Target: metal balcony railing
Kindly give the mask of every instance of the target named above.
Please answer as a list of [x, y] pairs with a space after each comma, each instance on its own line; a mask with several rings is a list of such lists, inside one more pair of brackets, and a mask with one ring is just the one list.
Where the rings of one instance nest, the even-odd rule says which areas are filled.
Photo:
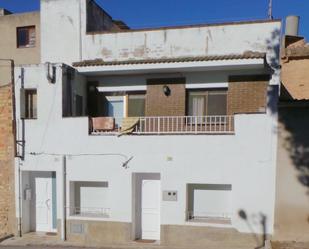
[[137, 135], [153, 135], [176, 134], [234, 134], [234, 116], [230, 115], [226, 115], [224, 116], [162, 116], [126, 118], [104, 117], [92, 118], [90, 124], [90, 133], [99, 135], [102, 134], [121, 134], [121, 133]]

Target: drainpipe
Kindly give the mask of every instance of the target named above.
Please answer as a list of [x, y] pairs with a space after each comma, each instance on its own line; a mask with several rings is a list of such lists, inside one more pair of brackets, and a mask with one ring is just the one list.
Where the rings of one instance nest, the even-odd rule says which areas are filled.
[[61, 226], [61, 238], [64, 242], [66, 239], [66, 157], [67, 156], [63, 155], [62, 173], [63, 181], [63, 191], [62, 195], [63, 199], [63, 216]]

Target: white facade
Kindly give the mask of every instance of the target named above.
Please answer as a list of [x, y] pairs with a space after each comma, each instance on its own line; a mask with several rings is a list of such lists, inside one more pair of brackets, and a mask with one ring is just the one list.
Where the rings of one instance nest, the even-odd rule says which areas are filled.
[[[21, 179], [16, 181], [16, 202], [20, 195], [24, 198], [20, 201], [22, 213], [17, 205], [16, 215], [21, 218], [24, 233], [32, 230], [31, 200], [24, 197], [25, 189], [31, 187], [31, 173], [39, 171], [56, 172], [56, 216], [63, 234], [64, 220], [83, 220], [106, 221], [132, 223], [133, 228], [138, 217], [136, 204], [137, 194], [134, 189], [135, 173], [145, 174], [154, 173], [160, 176], [151, 180], [160, 181], [160, 192], [173, 191], [177, 193], [177, 201], [167, 201], [160, 197], [160, 225], [207, 226], [235, 228], [241, 232], [248, 233], [252, 232], [245, 222], [238, 215], [239, 210], [245, 210], [256, 234], [262, 232], [259, 222], [259, 214], [263, 213], [267, 218], [267, 233], [273, 233], [274, 214], [277, 129], [276, 101], [279, 70], [275, 68], [269, 83], [268, 106], [266, 113], [235, 115], [235, 134], [121, 136], [105, 135], [97, 136], [89, 135], [89, 117], [62, 117], [63, 89], [66, 79], [66, 65], [56, 64], [56, 83], [50, 83], [46, 77], [47, 70], [46, 64], [24, 66], [24, 79], [20, 68], [16, 68], [15, 73], [16, 83], [17, 117], [20, 117], [20, 88], [37, 89], [37, 102], [38, 114], [36, 120], [25, 120], [17, 119], [17, 140], [25, 140], [24, 160], [16, 159], [16, 179], [19, 179], [18, 173], [21, 169]], [[105, 61], [118, 61], [132, 59], [160, 58], [233, 54], [241, 54], [247, 51], [266, 52], [267, 62], [273, 66], [278, 60], [277, 48], [279, 44], [280, 22], [269, 22], [193, 27], [86, 35], [85, 0], [53, 1], [41, 0], [42, 62], [65, 63], [101, 58]], [[203, 62], [199, 67], [192, 64], [179, 63], [175, 65], [165, 64], [127, 67], [115, 66], [109, 69], [103, 66], [78, 68], [74, 78], [73, 91], [84, 97], [83, 110], [85, 110], [87, 97], [86, 86], [88, 81], [98, 81], [101, 89], [145, 89], [148, 78], [186, 77], [186, 88], [214, 88], [227, 87], [229, 75], [244, 75], [263, 74], [269, 71], [262, 59]], [[231, 223], [197, 222], [187, 219], [187, 184], [214, 184], [231, 186], [231, 191], [221, 194], [224, 205], [229, 205], [225, 212], [230, 213]], [[73, 215], [70, 208], [76, 203], [76, 194], [73, 190], [74, 182], [96, 182], [107, 183], [98, 191], [100, 198], [104, 198], [104, 212], [107, 216]], [[92, 208], [97, 205], [95, 191], [86, 188], [80, 190], [80, 197], [92, 203]], [[216, 195], [210, 193], [207, 197], [210, 204], [209, 210], [216, 208]], [[196, 199], [204, 200], [204, 196], [198, 197], [198, 192]], [[22, 146], [18, 152], [22, 154]], [[122, 166], [127, 163], [128, 168]]]
[[[233, 215], [232, 226], [243, 232], [250, 232], [244, 223], [238, 216], [237, 212], [242, 208], [251, 214], [265, 213], [268, 218], [268, 232], [272, 231], [274, 205], [276, 146], [277, 135], [274, 131], [277, 124], [277, 116], [270, 111], [265, 114], [244, 114], [235, 116], [235, 135], [218, 135], [196, 136], [185, 135], [173, 136], [88, 136], [88, 118], [62, 118], [62, 105], [61, 78], [54, 84], [48, 83], [45, 77], [45, 66], [39, 66], [25, 67], [25, 88], [38, 88], [38, 120], [25, 120], [26, 156], [21, 166], [21, 170], [46, 171], [56, 171], [60, 178], [58, 188], [58, 218], [61, 218], [62, 185], [61, 180], [63, 161], [61, 155], [74, 155], [67, 157], [67, 172], [68, 190], [70, 181], [92, 181], [109, 182], [110, 203], [106, 208], [111, 208], [111, 216], [108, 220], [114, 221], [131, 222], [132, 218], [131, 204], [132, 200], [132, 173], [141, 172], [153, 172], [161, 174], [161, 187], [165, 190], [178, 190], [178, 202], [162, 202], [161, 210], [161, 224], [191, 224], [185, 220], [186, 202], [186, 183], [232, 184], [232, 209]], [[197, 75], [190, 73], [187, 78], [190, 83], [190, 77], [203, 79], [207, 82], [207, 73]], [[132, 156], [128, 169], [122, 168], [122, 163]], [[137, 82], [143, 78], [134, 77], [127, 82]], [[117, 78], [105, 78], [103, 82], [117, 81]], [[224, 73], [218, 73], [216, 77], [224, 79]], [[56, 74], [61, 75], [61, 67]], [[20, 76], [18, 69], [15, 77]], [[18, 83], [15, 88], [21, 88]], [[35, 152], [40, 155], [30, 155]], [[98, 157], [94, 154], [103, 154]]]

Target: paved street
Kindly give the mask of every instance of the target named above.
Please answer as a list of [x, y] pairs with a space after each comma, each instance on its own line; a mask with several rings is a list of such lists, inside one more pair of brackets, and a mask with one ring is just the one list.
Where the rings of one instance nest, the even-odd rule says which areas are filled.
[[[99, 248], [83, 247], [59, 246], [22, 246], [6, 246], [0, 245], [0, 249], [44, 249], [48, 248], [53, 249], [135, 249], [132, 247], [126, 247], [128, 248], [122, 247], [105, 247]], [[137, 248], [141, 249], [145, 249], [152, 248], [154, 247], [143, 247], [140, 246]], [[163, 248], [166, 249], [173, 249], [171, 248]]]
[[[46, 247], [48, 246], [1, 246], [0, 244], [0, 249], [43, 249], [47, 248], [56, 249], [92, 249], [94, 248], [77, 247], [65, 247], [67, 246], [63, 247], [50, 246]], [[106, 249], [117, 249], [115, 248], [103, 248]]]
[[[43, 249], [47, 247], [45, 246], [40, 246], [36, 247], [32, 246], [0, 246], [1, 249], [22, 249], [20, 248], [27, 249]], [[73, 247], [50, 247], [48, 248], [60, 249], [64, 248], [69, 249], [73, 249]]]

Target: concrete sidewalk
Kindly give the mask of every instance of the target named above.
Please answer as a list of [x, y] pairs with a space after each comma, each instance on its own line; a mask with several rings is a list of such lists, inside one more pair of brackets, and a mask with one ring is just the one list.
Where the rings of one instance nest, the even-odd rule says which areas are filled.
[[[92, 247], [81, 246], [80, 244], [61, 241], [57, 235], [48, 235], [44, 233], [29, 233], [21, 237], [14, 237], [3, 241], [0, 245], [0, 249], [18, 249], [22, 248], [29, 249], [42, 249], [46, 248], [59, 249], [77, 249], [81, 248], [92, 249], [96, 249]], [[95, 248], [108, 249], [255, 249], [245, 245], [236, 247], [232, 247], [228, 245], [222, 247], [222, 243], [218, 244], [217, 246], [213, 244], [211, 245], [206, 245], [202, 247], [194, 247], [190, 246], [185, 247], [177, 246], [178, 247], [166, 246], [161, 245], [158, 243], [149, 243], [131, 242], [126, 244], [121, 244], [105, 245]]]

